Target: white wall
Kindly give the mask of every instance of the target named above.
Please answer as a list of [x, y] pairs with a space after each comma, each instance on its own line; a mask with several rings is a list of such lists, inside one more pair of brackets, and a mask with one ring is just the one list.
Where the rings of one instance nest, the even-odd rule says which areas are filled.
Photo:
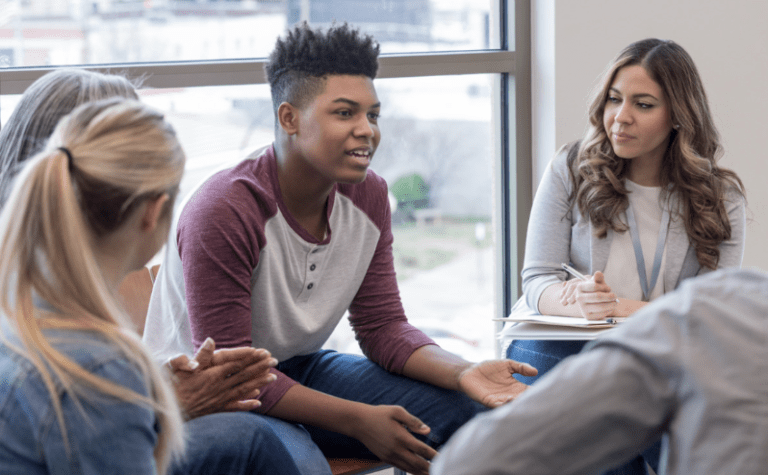
[[[747, 240], [744, 265], [768, 270], [768, 114], [768, 27], [764, 26], [768, 15], [768, 2], [740, 0], [643, 0], [532, 0], [534, 55], [538, 47], [549, 57], [554, 43], [554, 65], [539, 66], [533, 61], [534, 100], [534, 181], [538, 182], [543, 169], [557, 147], [581, 136], [585, 129], [588, 97], [605, 67], [623, 47], [636, 40], [652, 37], [674, 40], [686, 49], [693, 58], [701, 74], [723, 142], [725, 153], [720, 163], [738, 173], [747, 188], [748, 210]], [[554, 107], [547, 101], [536, 100], [537, 95], [554, 94]], [[554, 22], [546, 13], [554, 13]], [[550, 81], [554, 68], [554, 81]]]

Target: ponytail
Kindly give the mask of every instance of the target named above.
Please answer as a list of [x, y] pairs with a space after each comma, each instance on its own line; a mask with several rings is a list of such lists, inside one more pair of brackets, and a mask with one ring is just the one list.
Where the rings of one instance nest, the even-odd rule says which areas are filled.
[[[160, 114], [135, 100], [111, 99], [81, 106], [60, 122], [45, 149], [29, 161], [18, 177], [0, 216], [0, 308], [16, 329], [23, 348], [11, 347], [36, 365], [49, 392], [67, 445], [64, 417], [54, 381], [75, 398], [87, 398], [94, 390], [115, 398], [153, 408], [157, 414], [160, 430], [155, 456], [161, 474], [172, 456], [183, 448], [180, 411], [173, 390], [135, 333], [128, 330], [129, 321], [108, 285], [94, 252], [95, 243], [121, 226], [136, 204], [149, 197], [175, 193], [183, 170], [184, 156], [173, 131]], [[49, 326], [96, 331], [115, 346], [142, 374], [149, 392], [147, 397], [90, 373], [53, 347], [42, 330]], [[35, 308], [32, 296], [41, 299], [56, 310], [55, 314]]]

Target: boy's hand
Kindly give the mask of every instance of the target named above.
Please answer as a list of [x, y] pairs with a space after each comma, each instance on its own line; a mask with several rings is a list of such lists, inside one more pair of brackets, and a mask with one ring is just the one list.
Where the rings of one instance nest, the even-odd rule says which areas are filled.
[[383, 461], [415, 475], [429, 475], [430, 461], [437, 453], [435, 450], [413, 436], [411, 432], [426, 435], [430, 432], [430, 428], [417, 418], [399, 406], [382, 406], [368, 406], [360, 418], [353, 436], [362, 442], [372, 452]]
[[539, 373], [535, 368], [525, 363], [521, 363], [511, 360], [491, 360], [471, 365], [459, 375], [459, 387], [467, 395], [488, 407], [493, 408], [513, 400], [529, 387], [513, 377], [514, 372], [526, 376], [534, 376]]
[[278, 364], [266, 349], [239, 348], [215, 350], [215, 343], [209, 337], [200, 348], [194, 359], [190, 360], [186, 355], [180, 355], [167, 362], [174, 376], [174, 385], [182, 408], [189, 419], [217, 412], [234, 411], [248, 411], [259, 407], [261, 403], [256, 398], [260, 393], [259, 389], [277, 378], [269, 370]]

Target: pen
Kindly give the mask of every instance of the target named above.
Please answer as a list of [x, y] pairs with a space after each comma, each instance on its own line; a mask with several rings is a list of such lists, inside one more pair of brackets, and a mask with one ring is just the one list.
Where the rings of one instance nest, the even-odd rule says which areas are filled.
[[570, 274], [577, 278], [581, 280], [588, 280], [585, 276], [575, 269], [569, 265], [565, 263], [561, 263], [561, 267]]
[[[585, 276], [575, 269], [569, 265], [565, 263], [561, 263], [561, 267], [570, 274], [579, 279], [583, 281], [589, 280]], [[614, 319], [609, 317], [606, 321], [611, 324], [619, 323]], [[620, 303], [618, 298], [614, 300], [617, 304]]]

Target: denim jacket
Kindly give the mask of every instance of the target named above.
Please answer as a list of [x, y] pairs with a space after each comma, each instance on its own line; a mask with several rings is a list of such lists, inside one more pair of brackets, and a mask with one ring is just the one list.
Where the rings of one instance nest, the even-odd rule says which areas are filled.
[[[5, 343], [0, 343], [0, 473], [8, 475], [67, 474], [155, 474], [156, 470], [153, 454], [157, 439], [156, 415], [151, 408], [92, 393], [78, 396], [79, 405], [57, 383], [57, 396], [62, 406], [69, 448], [67, 452], [54, 408], [40, 374], [30, 361], [12, 350]], [[86, 331], [57, 330], [46, 333], [54, 346], [92, 374], [120, 384], [142, 395], [147, 395], [147, 384], [138, 369], [124, 358], [118, 350], [99, 335]], [[18, 341], [3, 324], [2, 333], [14, 343]]]

